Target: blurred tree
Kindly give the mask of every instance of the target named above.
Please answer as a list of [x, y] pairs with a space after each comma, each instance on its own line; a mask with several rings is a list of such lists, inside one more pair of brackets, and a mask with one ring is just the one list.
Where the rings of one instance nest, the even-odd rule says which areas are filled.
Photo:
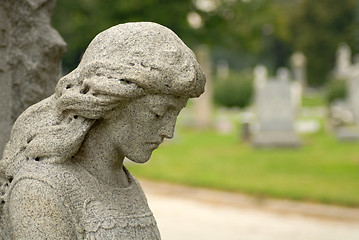
[[325, 98], [328, 105], [332, 103], [336, 100], [345, 100], [347, 96], [347, 88], [346, 81], [342, 79], [330, 79], [328, 82], [328, 83], [325, 88]]
[[82, 54], [89, 43], [94, 37], [98, 33], [116, 24], [133, 21], [152, 21], [160, 23], [172, 29], [176, 29], [178, 33], [185, 34], [189, 31], [183, 29], [187, 27], [186, 17], [191, 4], [191, 0], [174, 1], [156, 0], [133, 0], [129, 1], [109, 0], [78, 0], [74, 1], [70, 0], [59, 0], [55, 9], [53, 19], [53, 24], [63, 37], [68, 44], [68, 51], [63, 60], [64, 71], [68, 71], [77, 66]]
[[240, 72], [232, 72], [226, 79], [222, 79], [216, 82], [214, 90], [214, 100], [217, 104], [228, 107], [236, 107], [243, 108], [248, 106], [251, 102], [253, 94], [253, 88], [252, 81], [253, 77], [251, 73], [244, 71]]
[[274, 67], [283, 65], [289, 52], [281, 38], [283, 34], [281, 24], [286, 23], [283, 19], [284, 14], [279, 14], [280, 6], [277, 2], [283, 0], [253, 0], [249, 1], [223, 0], [133, 0], [129, 1], [109, 0], [58, 0], [53, 17], [53, 23], [68, 44], [68, 51], [63, 60], [64, 71], [69, 71], [77, 65], [84, 50], [94, 36], [101, 31], [116, 24], [132, 21], [150, 21], [157, 22], [170, 28], [192, 48], [200, 44], [207, 44], [214, 49], [220, 49], [221, 52], [226, 51], [242, 58], [233, 61], [241, 61], [244, 67], [252, 66], [261, 59]]
[[205, 35], [201, 37], [206, 39], [206, 36], [211, 35], [213, 40], [212, 45], [217, 52], [219, 52], [218, 57], [236, 58], [236, 62], [232, 62], [231, 68], [241, 67], [242, 68], [252, 67], [259, 63], [264, 64], [273, 71], [277, 68], [287, 64], [287, 59], [291, 51], [287, 43], [283, 41], [288, 31], [288, 15], [283, 14], [282, 0], [250, 0], [234, 1], [226, 0], [220, 5], [216, 11], [216, 15], [204, 16], [206, 20], [205, 31]]
[[[76, 67], [85, 48], [96, 34], [107, 28], [116, 24], [132, 21], [150, 21], [157, 22], [170, 28], [175, 32], [194, 50], [198, 44], [208, 44], [214, 51], [216, 58], [227, 58], [232, 68], [241, 68], [252, 67], [259, 63], [265, 64], [272, 74], [279, 67], [288, 65], [288, 58], [293, 51], [300, 50], [308, 57], [308, 83], [313, 86], [319, 86], [326, 82], [328, 72], [334, 67], [336, 48], [340, 42], [346, 42], [352, 47], [359, 42], [359, 30], [355, 27], [359, 20], [359, 7], [356, 0], [262, 0], [133, 0], [129, 1], [111, 0], [58, 0], [53, 17], [53, 23], [62, 35], [68, 44], [68, 51], [63, 60], [64, 71], [68, 71]], [[359, 45], [354, 49], [359, 50]]]
[[287, 13], [293, 15], [290, 19], [290, 25], [291, 33], [288, 39], [294, 50], [299, 50], [304, 52], [308, 60], [308, 79], [309, 85], [316, 86], [322, 86], [328, 79], [328, 73], [334, 68], [335, 60], [335, 53], [340, 42], [345, 42], [354, 47], [356, 41], [355, 34], [358, 27], [355, 22], [356, 18], [357, 0], [318, 0], [314, 1], [310, 0], [301, 0], [295, 5], [295, 11], [288, 9]]

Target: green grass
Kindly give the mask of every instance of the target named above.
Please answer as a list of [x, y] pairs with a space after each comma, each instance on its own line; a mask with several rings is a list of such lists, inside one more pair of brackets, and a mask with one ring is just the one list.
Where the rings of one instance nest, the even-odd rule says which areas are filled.
[[246, 143], [240, 143], [236, 135], [221, 135], [212, 131], [202, 132], [196, 132], [183, 130], [178, 133], [176, 140], [171, 143], [165, 144], [155, 151], [149, 163], [145, 165], [130, 164], [128, 168], [137, 177], [201, 187], [253, 194], [260, 197], [270, 197], [309, 201], [352, 206], [359, 206], [359, 153], [358, 149], [359, 143], [340, 143], [332, 136], [323, 132], [310, 135], [303, 136], [303, 146], [299, 149], [256, 149]]
[[305, 107], [312, 107], [325, 106], [326, 104], [326, 100], [324, 94], [322, 94], [316, 93], [318, 94], [314, 94], [307, 96], [309, 95], [304, 95], [302, 99], [302, 106]]

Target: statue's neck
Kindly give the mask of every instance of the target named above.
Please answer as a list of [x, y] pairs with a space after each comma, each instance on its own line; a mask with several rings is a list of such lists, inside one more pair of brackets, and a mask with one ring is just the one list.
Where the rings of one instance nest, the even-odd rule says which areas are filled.
[[126, 175], [123, 169], [123, 163], [124, 157], [122, 153], [120, 152], [113, 146], [106, 141], [108, 137], [102, 131], [98, 131], [97, 126], [93, 126], [95, 127], [91, 128], [85, 139], [78, 152], [74, 157], [74, 161], [75, 161], [79, 164], [91, 174], [103, 182], [114, 187], [127, 187], [129, 183]]

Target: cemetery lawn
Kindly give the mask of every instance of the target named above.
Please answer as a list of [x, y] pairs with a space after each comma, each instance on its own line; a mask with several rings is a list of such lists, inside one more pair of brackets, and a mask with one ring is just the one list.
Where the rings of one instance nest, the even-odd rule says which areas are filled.
[[177, 133], [176, 139], [170, 143], [165, 143], [160, 146], [159, 150], [155, 150], [150, 161], [146, 165], [132, 164], [125, 164], [136, 177], [158, 181], [163, 181], [199, 187], [210, 188], [250, 194], [260, 197], [284, 198], [289, 199], [359, 207], [359, 143], [337, 141], [334, 136], [322, 132], [301, 136], [304, 145], [299, 149], [255, 149], [247, 143], [240, 142], [235, 134], [229, 135], [221, 135], [213, 131], [199, 132], [182, 130]]
[[326, 102], [326, 100], [324, 94], [318, 93], [314, 94], [314, 93], [310, 95], [304, 95], [302, 98], [302, 107], [320, 107], [325, 106]]

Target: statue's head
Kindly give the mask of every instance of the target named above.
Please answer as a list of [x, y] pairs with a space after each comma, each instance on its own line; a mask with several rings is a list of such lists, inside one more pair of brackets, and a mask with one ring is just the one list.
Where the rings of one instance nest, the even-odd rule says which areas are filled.
[[[97, 35], [88, 47], [78, 67], [80, 69], [86, 71], [89, 69], [95, 73], [106, 76], [106, 72], [116, 79], [123, 79], [134, 83], [149, 92], [194, 97], [198, 97], [204, 90], [205, 79], [193, 53], [181, 40], [177, 35], [167, 28], [155, 23], [144, 22], [142, 23], [130, 23], [117, 25]], [[96, 72], [97, 68], [101, 68], [100, 72]]]
[[[90, 129], [105, 122], [104, 126], [118, 124], [111, 135], [112, 141], [125, 142], [125, 156], [137, 162], [146, 162], [153, 151], [164, 139], [172, 137], [175, 120], [179, 112], [185, 105], [189, 97], [197, 97], [204, 92], [205, 77], [192, 51], [181, 41], [177, 35], [167, 28], [155, 23], [143, 22], [121, 24], [106, 30], [95, 37], [86, 50], [78, 67], [73, 71], [61, 79], [57, 85], [55, 94], [47, 100], [28, 110], [20, 117], [13, 129], [12, 139], [4, 155], [5, 162], [13, 162], [12, 158], [33, 159], [40, 161], [59, 162], [66, 161], [76, 154]], [[136, 121], [140, 119], [147, 119], [146, 123]], [[23, 160], [19, 160], [17, 166], [21, 166]], [[143, 127], [150, 122], [150, 128]], [[121, 136], [115, 134], [120, 132]], [[153, 132], [146, 132], [148, 129]]]
[[[142, 22], [121, 24], [108, 29], [97, 35], [88, 46], [78, 67], [73, 72], [61, 79], [56, 89], [56, 95], [59, 99], [58, 107], [63, 111], [70, 111], [74, 104], [65, 100], [72, 95], [87, 95], [87, 102], [93, 96], [98, 96], [97, 102], [109, 96], [117, 98], [122, 101], [136, 98], [148, 94], [165, 94], [176, 96], [198, 97], [204, 92], [205, 77], [192, 51], [180, 40], [178, 36], [169, 29], [156, 23]], [[98, 119], [95, 112], [93, 116], [85, 114], [84, 117]], [[89, 114], [92, 109], [87, 109]]]

